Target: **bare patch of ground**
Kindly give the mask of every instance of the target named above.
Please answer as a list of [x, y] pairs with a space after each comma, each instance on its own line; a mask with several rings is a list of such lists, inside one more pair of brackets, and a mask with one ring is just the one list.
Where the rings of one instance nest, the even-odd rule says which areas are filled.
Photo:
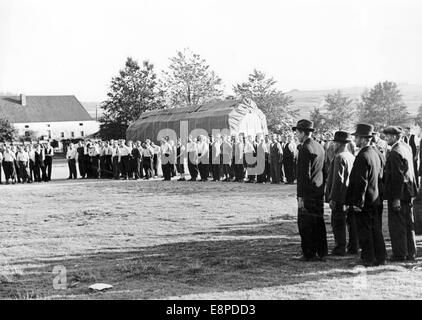
[[[409, 264], [397, 264], [365, 269], [357, 269], [350, 265], [357, 257], [328, 258], [327, 262], [302, 263], [291, 258], [300, 254], [300, 238], [297, 232], [295, 186], [200, 182], [126, 181], [78, 180], [26, 185], [2, 186], [0, 236], [0, 297], [15, 299], [165, 299], [169, 298], [192, 299], [365, 299], [380, 298], [405, 299], [422, 297], [422, 274], [419, 261]], [[66, 290], [55, 290], [52, 284], [57, 274], [51, 273], [57, 265], [66, 268]], [[113, 289], [99, 293], [91, 293], [87, 287], [97, 281], [113, 285]], [[326, 218], [330, 247], [332, 242], [328, 209]]]

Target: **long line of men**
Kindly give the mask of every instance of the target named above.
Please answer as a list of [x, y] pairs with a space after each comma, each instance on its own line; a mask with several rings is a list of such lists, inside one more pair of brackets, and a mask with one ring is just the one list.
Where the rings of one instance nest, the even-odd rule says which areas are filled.
[[[168, 137], [163, 138], [158, 146], [148, 139], [144, 142], [136, 141], [136, 142], [120, 140], [102, 141], [81, 141], [76, 145], [70, 144], [67, 149], [66, 156], [69, 166], [69, 179], [77, 179], [77, 166], [80, 178], [149, 179], [158, 176], [158, 170], [160, 166], [163, 176], [163, 180], [170, 180], [178, 174], [180, 175], [179, 181], [186, 181], [186, 173], [190, 174], [190, 181], [206, 181], [211, 177], [213, 181], [225, 181], [271, 183], [278, 184], [284, 182], [292, 185], [296, 178], [296, 169], [297, 147], [292, 132], [283, 136], [275, 134], [264, 136], [250, 137], [218, 135], [209, 137], [201, 135], [195, 138], [190, 136], [185, 147], [179, 138], [174, 142]], [[255, 158], [260, 151], [265, 157], [265, 170], [257, 174], [251, 174], [256, 163], [249, 164], [246, 160], [248, 154]], [[185, 162], [187, 166], [187, 172], [185, 168]]]
[[[412, 201], [418, 191], [418, 181], [416, 167], [417, 152], [411, 146], [402, 128], [394, 126], [387, 127], [383, 131], [386, 141], [380, 140], [372, 125], [358, 124], [355, 132], [337, 131], [328, 147], [324, 148], [312, 138], [314, 122], [304, 119], [299, 121], [293, 130], [297, 131], [300, 144], [297, 165], [298, 226], [301, 239], [302, 255], [298, 260], [307, 261], [324, 261], [328, 253], [326, 230], [324, 220], [324, 201], [329, 204], [331, 211], [331, 221], [335, 245], [331, 252], [332, 255], [358, 254], [358, 250], [361, 249], [359, 264], [366, 266], [384, 265], [388, 258], [382, 230], [383, 204], [387, 200], [388, 212], [388, 226], [392, 249], [391, 261], [411, 261], [416, 259], [416, 247]], [[348, 244], [346, 240], [347, 231], [349, 236]], [[351, 138], [351, 134], [355, 136], [354, 143]]]

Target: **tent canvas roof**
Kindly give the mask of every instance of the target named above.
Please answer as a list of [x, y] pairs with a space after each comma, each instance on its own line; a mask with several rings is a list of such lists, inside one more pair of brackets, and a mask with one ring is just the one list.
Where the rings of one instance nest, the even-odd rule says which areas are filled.
[[265, 116], [252, 100], [228, 100], [210, 103], [195, 107], [188, 107], [167, 109], [144, 112], [139, 119], [130, 125], [127, 131], [127, 140], [143, 140], [147, 139], [156, 140], [161, 129], [173, 129], [178, 136], [180, 132], [180, 121], [187, 121], [189, 131], [196, 129], [205, 129], [210, 135], [213, 129], [229, 129], [231, 133], [235, 132], [239, 133], [240, 128], [242, 121], [247, 115], [252, 114], [250, 122], [254, 122], [253, 130], [267, 134], [267, 126]]

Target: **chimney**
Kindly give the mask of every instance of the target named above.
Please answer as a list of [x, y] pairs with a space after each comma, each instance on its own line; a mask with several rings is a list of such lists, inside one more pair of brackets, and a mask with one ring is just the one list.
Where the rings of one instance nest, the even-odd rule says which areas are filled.
[[20, 101], [22, 106], [26, 106], [27, 105], [26, 96], [25, 94], [20, 94]]

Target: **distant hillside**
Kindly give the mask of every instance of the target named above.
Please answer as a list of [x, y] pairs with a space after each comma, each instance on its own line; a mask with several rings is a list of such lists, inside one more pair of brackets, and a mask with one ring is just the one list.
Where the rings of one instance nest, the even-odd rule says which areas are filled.
[[[344, 88], [324, 90], [308, 90], [310, 91], [293, 90], [286, 93], [294, 99], [294, 107], [300, 110], [300, 117], [308, 118], [313, 108], [323, 105], [325, 95], [334, 93], [339, 90], [348, 97], [357, 101], [359, 101], [362, 94], [365, 90], [371, 88], [359, 87], [352, 87], [348, 88]], [[405, 103], [408, 107], [408, 111], [413, 115], [416, 115], [418, 108], [422, 103], [422, 85], [398, 84]]]
[[[308, 118], [312, 109], [317, 106], [321, 106], [323, 103], [325, 95], [334, 93], [338, 90], [340, 90], [348, 97], [357, 101], [359, 101], [362, 94], [365, 90], [371, 88], [359, 87], [348, 87], [350, 88], [345, 88], [321, 90], [293, 90], [286, 93], [294, 99], [294, 107], [300, 110], [300, 117]], [[405, 103], [408, 107], [408, 111], [413, 115], [417, 115], [418, 108], [422, 103], [422, 85], [398, 84]], [[96, 113], [96, 107], [98, 112], [97, 117], [99, 118], [103, 111], [99, 106], [99, 102], [81, 102], [91, 116], [95, 119]]]

